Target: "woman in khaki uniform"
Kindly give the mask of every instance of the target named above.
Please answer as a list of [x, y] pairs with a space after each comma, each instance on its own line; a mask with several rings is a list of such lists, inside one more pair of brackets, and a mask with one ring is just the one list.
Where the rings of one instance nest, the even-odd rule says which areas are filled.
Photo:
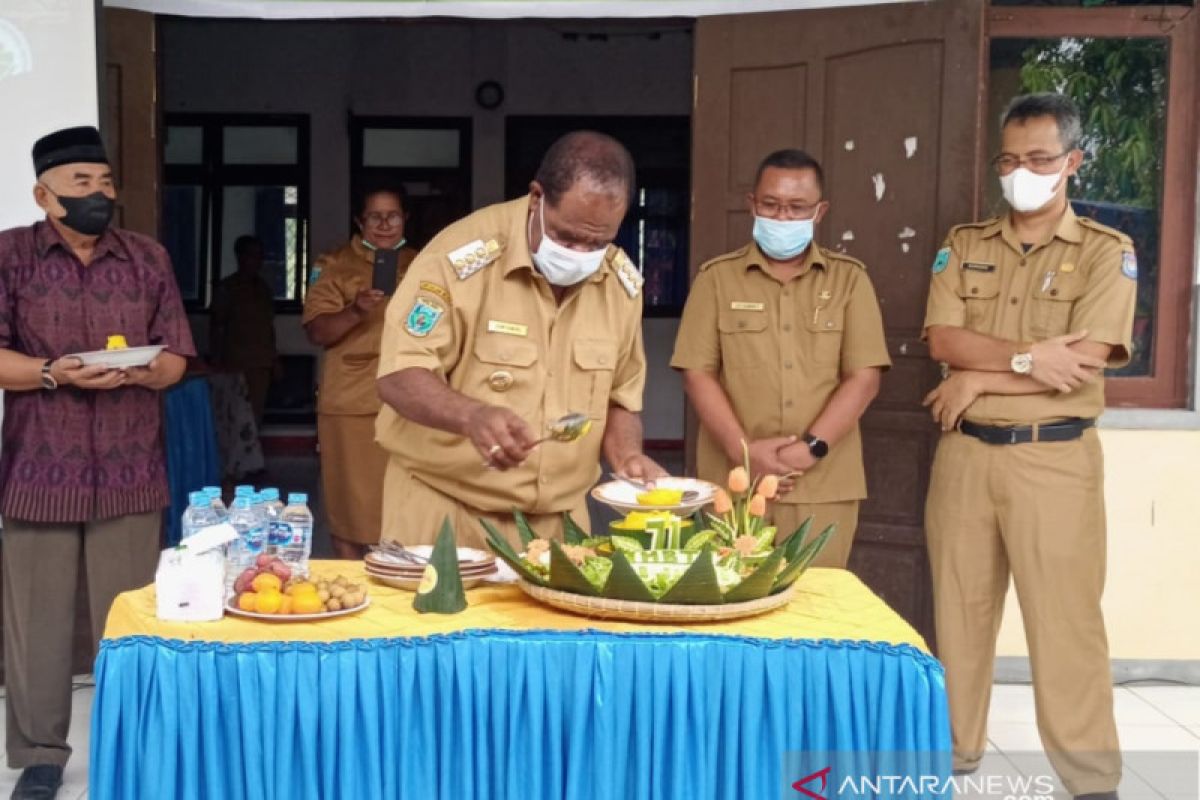
[[372, 188], [364, 194], [356, 219], [360, 233], [339, 250], [319, 257], [305, 301], [303, 323], [310, 342], [325, 348], [318, 398], [318, 433], [325, 504], [336, 556], [346, 559], [361, 559], [366, 545], [380, 541], [383, 477], [388, 455], [375, 444], [374, 422], [381, 406], [375, 385], [387, 294], [372, 287], [376, 251], [398, 250], [396, 284], [416, 255], [414, 248], [405, 247], [405, 200], [401, 186]]

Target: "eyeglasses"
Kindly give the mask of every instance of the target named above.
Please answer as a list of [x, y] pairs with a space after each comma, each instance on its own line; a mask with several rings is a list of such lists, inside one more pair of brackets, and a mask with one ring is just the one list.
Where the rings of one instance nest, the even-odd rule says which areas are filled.
[[780, 203], [772, 199], [761, 201], [755, 200], [755, 211], [760, 216], [778, 219], [780, 218], [798, 220], [811, 218], [815, 213], [821, 202], [809, 205], [797, 203]]
[[991, 163], [997, 174], [1006, 175], [1023, 165], [1027, 165], [1033, 172], [1043, 173], [1052, 171], [1055, 163], [1072, 151], [1067, 150], [1059, 154], [1051, 156], [1039, 154], [1022, 157], [1006, 153], [999, 154], [992, 159]]
[[402, 213], [393, 211], [388, 213], [376, 212], [370, 212], [363, 214], [362, 220], [366, 226], [375, 227], [380, 226], [385, 223], [393, 226], [398, 225], [402, 222], [404, 218]]

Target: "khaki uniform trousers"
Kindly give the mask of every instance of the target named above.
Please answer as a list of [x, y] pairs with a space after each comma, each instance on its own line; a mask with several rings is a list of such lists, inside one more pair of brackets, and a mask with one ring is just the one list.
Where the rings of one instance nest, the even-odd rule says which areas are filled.
[[65, 765], [71, 753], [68, 738], [72, 701], [72, 662], [79, 556], [82, 549], [87, 578], [93, 642], [98, 648], [109, 609], [117, 594], [152, 583], [157, 564], [162, 513], [157, 511], [81, 523], [37, 523], [5, 518], [2, 532], [4, 655], [6, 691], [6, 752], [10, 769], [42, 764]]
[[819, 567], [846, 568], [849, 558], [857, 526], [859, 510], [859, 500], [837, 502], [801, 504], [775, 502], [769, 505], [770, 520], [777, 528], [777, 542], [787, 538], [810, 516], [814, 518], [808, 533], [809, 538], [816, 536], [830, 524], [836, 524], [835, 532], [810, 566]]
[[934, 588], [938, 656], [945, 666], [956, 769], [977, 766], [984, 751], [996, 644], [1010, 572], [1015, 582], [1031, 660], [1038, 728], [1047, 756], [1072, 795], [1114, 791], [1120, 782], [1121, 762], [1113, 709], [1113, 694], [1106, 633], [1100, 604], [1106, 571], [1106, 524], [1103, 493], [1103, 460], [1097, 432], [1092, 428], [1076, 441], [993, 446], [957, 432], [943, 434], [936, 453], [926, 508], [926, 525]]
[[324, 506], [330, 525], [332, 535], [345, 541], [366, 545], [377, 544], [380, 538], [384, 474], [389, 456], [375, 441], [375, 415], [340, 415], [318, 414], [318, 435]]
[[[383, 538], [398, 541], [406, 545], [435, 543], [444, 519], [449, 517], [459, 546], [471, 547], [490, 552], [486, 546], [485, 531], [479, 520], [483, 518], [500, 531], [518, 552], [524, 550], [512, 512], [486, 512], [471, 507], [429, 486], [411, 474], [394, 457], [388, 463], [385, 479], [383, 501]], [[538, 537], [562, 540], [562, 513], [547, 514], [527, 514], [526, 518]], [[572, 517], [585, 532], [590, 529], [586, 497], [581, 495], [576, 506], [569, 511]]]

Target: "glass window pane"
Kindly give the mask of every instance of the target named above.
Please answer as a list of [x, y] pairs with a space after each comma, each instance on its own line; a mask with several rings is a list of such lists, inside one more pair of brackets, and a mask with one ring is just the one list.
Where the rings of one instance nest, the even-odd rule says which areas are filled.
[[202, 203], [203, 192], [201, 186], [168, 185], [163, 188], [164, 236], [164, 245], [170, 255], [181, 294], [185, 301], [203, 300], [201, 281]]
[[[1070, 95], [1079, 106], [1083, 121], [1084, 162], [1068, 191], [1076, 212], [1126, 233], [1134, 240], [1138, 263], [1138, 283], [1133, 342], [1133, 359], [1127, 367], [1109, 373], [1121, 376], [1151, 374], [1155, 310], [1159, 269], [1159, 236], [1165, 137], [1168, 40], [1157, 38], [1066, 38], [1062, 39], [992, 39], [989, 116], [996, 121], [1010, 98], [1024, 92], [1057, 91]], [[988, 207], [1002, 208], [997, 180], [988, 181]], [[990, 154], [999, 150], [998, 130], [992, 125]]]
[[223, 129], [223, 159], [225, 164], [253, 164], [260, 165], [283, 164], [294, 164], [298, 162], [298, 130], [291, 126], [230, 126]]
[[431, 168], [459, 166], [460, 132], [456, 129], [400, 129], [368, 128], [363, 131], [363, 167], [422, 167]]
[[199, 126], [179, 126], [171, 125], [166, 127], [164, 146], [164, 163], [170, 165], [198, 165], [203, 163], [203, 128]]
[[297, 204], [287, 202], [288, 196], [295, 197], [296, 187], [282, 186], [225, 186], [222, 191], [222, 210], [221, 247], [215, 262], [219, 264], [219, 274], [221, 279], [234, 273], [237, 267], [232, 246], [241, 235], [255, 235], [263, 242], [264, 258], [262, 277], [272, 286], [276, 299], [285, 300], [296, 299], [297, 271], [302, 268], [298, 244], [300, 227], [296, 218]]

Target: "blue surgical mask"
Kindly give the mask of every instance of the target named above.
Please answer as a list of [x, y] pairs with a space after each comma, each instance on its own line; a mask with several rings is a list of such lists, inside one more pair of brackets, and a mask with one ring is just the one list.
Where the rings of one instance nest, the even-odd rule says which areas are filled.
[[795, 220], [779, 220], [756, 215], [753, 228], [753, 238], [764, 253], [772, 259], [780, 261], [790, 260], [801, 254], [811, 243], [814, 233], [814, 223], [813, 219]]

